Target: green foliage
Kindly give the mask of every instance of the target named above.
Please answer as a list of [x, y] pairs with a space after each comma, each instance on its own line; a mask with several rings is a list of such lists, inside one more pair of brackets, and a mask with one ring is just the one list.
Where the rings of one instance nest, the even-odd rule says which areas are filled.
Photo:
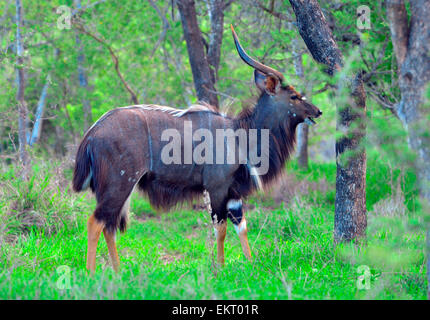
[[[255, 197], [248, 200], [256, 207], [246, 212], [249, 230], [248, 235], [254, 259], [252, 263], [246, 261], [242, 254], [237, 236], [230, 224], [228, 230], [226, 245], [226, 265], [223, 269], [216, 266], [212, 225], [206, 212], [184, 208], [165, 213], [153, 211], [146, 200], [137, 194], [132, 196], [129, 230], [117, 237], [122, 270], [116, 275], [111, 269], [106, 245], [103, 239], [99, 241], [96, 273], [92, 278], [84, 271], [86, 248], [86, 218], [94, 209], [96, 202], [85, 194], [72, 194], [68, 188], [58, 189], [61, 182], [55, 180], [56, 165], [35, 164], [33, 177], [27, 183], [16, 179], [15, 167], [2, 167], [0, 178], [3, 192], [0, 199], [1, 221], [9, 221], [0, 232], [0, 299], [239, 299], [357, 299], [366, 298], [389, 299], [425, 299], [426, 293], [423, 219], [419, 212], [393, 210], [392, 199], [398, 198], [377, 190], [382, 187], [394, 194], [413, 188], [414, 181], [404, 178], [400, 180], [400, 189], [387, 182], [386, 175], [391, 173], [390, 168], [373, 154], [369, 158], [374, 171], [369, 174], [367, 182], [368, 190], [369, 223], [367, 245], [354, 246], [344, 245], [333, 247], [333, 222], [335, 165], [311, 162], [309, 171], [300, 171], [294, 161], [289, 163], [287, 172], [297, 177], [290, 182], [302, 184], [290, 201], [280, 205]], [[356, 270], [363, 265], [370, 269], [370, 290], [360, 289], [357, 282], [361, 273]], [[56, 269], [62, 266], [70, 267], [70, 289], [61, 288], [61, 272]], [[416, 194], [405, 194], [403, 205], [414, 198]], [[392, 178], [401, 176], [402, 172], [396, 172]], [[315, 189], [315, 183], [324, 187]]]
[[[36, 230], [45, 236], [49, 236], [56, 233], [59, 229], [63, 229], [67, 230], [77, 223], [82, 215], [80, 207], [83, 198], [70, 197], [68, 187], [63, 190], [59, 189], [60, 181], [57, 180], [51, 167], [45, 164], [33, 166], [33, 174], [27, 182], [16, 178], [16, 168], [12, 167], [4, 168], [0, 174], [0, 179], [2, 190], [0, 197], [1, 208], [2, 236], [12, 241], [21, 238], [25, 239], [26, 235]], [[49, 172], [45, 172], [48, 168]]]
[[[294, 159], [287, 164], [287, 172], [293, 176], [290, 196], [279, 204], [272, 193], [258, 194], [247, 201], [254, 207], [246, 213], [254, 262], [245, 262], [234, 229], [229, 226], [226, 245], [226, 268], [220, 269], [213, 265], [213, 231], [207, 213], [183, 208], [168, 214], [155, 211], [139, 194], [132, 195], [130, 230], [118, 237], [122, 268], [119, 274], [111, 272], [105, 241], [99, 243], [96, 275], [90, 278], [84, 270], [86, 247], [86, 218], [95, 208], [95, 200], [87, 193], [76, 195], [70, 189], [72, 167], [68, 160], [54, 160], [84, 135], [83, 98], [91, 102], [93, 122], [110, 109], [131, 104], [129, 95], [116, 73], [112, 58], [105, 46], [75, 29], [58, 29], [56, 8], [64, 3], [72, 8], [73, 1], [24, 1], [24, 34], [26, 84], [25, 97], [28, 106], [31, 129], [37, 103], [48, 74], [51, 78], [41, 142], [30, 150], [33, 166], [30, 181], [18, 180], [19, 168], [13, 162], [18, 146], [16, 100], [15, 7], [11, 1], [0, 2], [2, 25], [0, 32], [0, 151], [0, 299], [23, 299], [214, 299], [355, 299], [366, 298], [389, 299], [424, 299], [426, 294], [424, 242], [424, 226], [429, 218], [419, 201], [413, 155], [408, 147], [407, 133], [396, 117], [374, 100], [377, 95], [392, 103], [399, 101], [399, 89], [396, 83], [396, 64], [382, 1], [320, 1], [326, 18], [334, 26], [333, 34], [344, 56], [345, 66], [334, 78], [329, 77], [305, 49], [295, 25], [288, 21], [281, 21], [247, 1], [234, 1], [225, 13], [223, 41], [217, 85], [223, 110], [236, 113], [256, 95], [250, 67], [243, 63], [237, 55], [228, 25], [234, 24], [244, 46], [250, 55], [283, 72], [288, 83], [294, 86], [323, 111], [323, 115], [310, 130], [310, 165], [308, 170], [299, 169]], [[178, 11], [170, 7], [170, 1], [155, 1], [169, 25], [162, 39], [163, 22], [149, 2], [109, 0], [81, 12], [79, 18], [88, 30], [106, 41], [118, 57], [121, 72], [142, 103], [155, 103], [183, 108], [196, 101], [192, 76]], [[333, 224], [336, 176], [334, 142], [342, 133], [336, 130], [336, 108], [341, 109], [351, 103], [346, 79], [362, 70], [373, 75], [366, 81], [367, 101], [367, 134], [363, 146], [367, 151], [366, 202], [369, 214], [366, 244], [333, 246]], [[367, 4], [371, 10], [372, 29], [360, 31], [356, 28], [356, 7]], [[79, 87], [77, 35], [81, 42], [89, 90]], [[197, 1], [198, 20], [206, 41], [210, 27], [206, 3]], [[70, 289], [62, 290], [57, 286], [59, 266], [69, 266], [71, 271]], [[370, 267], [370, 290], [360, 290], [357, 285], [359, 266]], [[302, 79], [295, 73], [293, 45], [298, 40], [305, 75]], [[294, 20], [289, 1], [276, 1], [275, 10]], [[430, 100], [430, 86], [426, 94]]]

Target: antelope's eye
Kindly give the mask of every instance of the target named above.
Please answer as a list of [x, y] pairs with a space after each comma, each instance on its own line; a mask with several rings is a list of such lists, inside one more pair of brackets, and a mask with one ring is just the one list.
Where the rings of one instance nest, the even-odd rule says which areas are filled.
[[297, 95], [296, 95], [292, 95], [290, 98], [294, 100], [299, 98], [298, 97]]

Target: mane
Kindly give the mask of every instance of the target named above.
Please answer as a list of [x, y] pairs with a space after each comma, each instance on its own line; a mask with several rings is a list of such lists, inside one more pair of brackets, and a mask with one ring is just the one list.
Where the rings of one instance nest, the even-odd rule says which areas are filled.
[[[262, 181], [263, 188], [268, 188], [272, 184], [276, 182], [283, 170], [286, 162], [290, 157], [294, 150], [296, 139], [296, 126], [288, 116], [285, 121], [279, 122], [278, 126], [270, 128], [269, 141], [269, 166], [267, 174], [257, 177]], [[257, 115], [256, 108], [259, 106], [255, 105], [244, 109], [234, 118], [234, 129], [243, 129], [247, 130], [252, 129], [263, 129], [261, 128], [257, 128]], [[252, 171], [252, 167], [248, 166], [248, 175]], [[247, 175], [242, 172], [240, 175], [244, 178]], [[249, 192], [256, 188], [251, 187]], [[260, 149], [258, 153], [260, 154]]]
[[266, 175], [263, 175], [262, 178], [263, 184], [266, 186], [277, 181], [282, 172], [285, 167], [286, 162], [294, 151], [296, 140], [296, 126], [293, 126], [289, 120], [287, 119], [276, 128], [272, 129], [270, 134], [269, 155], [269, 169]]
[[146, 110], [153, 110], [167, 113], [175, 117], [182, 117], [188, 114], [198, 112], [208, 112], [219, 115], [224, 116], [217, 109], [216, 107], [206, 103], [207, 102], [199, 102], [199, 104], [194, 104], [190, 106], [186, 109], [180, 109], [167, 106], [163, 106], [154, 104], [142, 105], [130, 106], [133, 107], [139, 107]]

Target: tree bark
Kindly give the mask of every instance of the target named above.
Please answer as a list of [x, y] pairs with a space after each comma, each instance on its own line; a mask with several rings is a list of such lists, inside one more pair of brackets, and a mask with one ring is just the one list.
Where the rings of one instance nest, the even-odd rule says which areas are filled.
[[407, 16], [398, 13], [399, 7], [404, 8], [403, 0], [387, 1], [387, 14], [390, 21], [390, 27], [393, 45], [397, 56], [397, 60], [400, 65], [398, 74], [399, 78], [399, 84], [401, 95], [401, 101], [396, 106], [396, 110], [400, 120], [408, 133], [408, 141], [411, 149], [415, 151], [417, 156], [416, 161], [417, 176], [420, 184], [420, 193], [423, 198], [430, 202], [430, 138], [428, 135], [428, 105], [424, 104], [425, 95], [425, 91], [430, 81], [430, 60], [429, 56], [430, 48], [430, 2], [423, 0], [411, 1], [411, 17], [410, 24], [408, 27]]
[[312, 55], [315, 60], [320, 63], [325, 64], [328, 68], [327, 72], [331, 75], [340, 70], [343, 64], [343, 57], [333, 37], [331, 30], [328, 25], [317, 1], [315, 0], [289, 0], [296, 16], [296, 20], [299, 32]]
[[188, 53], [196, 91], [198, 99], [206, 102], [218, 108], [218, 99], [216, 93], [213, 73], [211, 71], [207, 56], [205, 50], [202, 35], [197, 20], [194, 0], [178, 0], [177, 3], [181, 18], [182, 25], [187, 46]]
[[334, 238], [336, 242], [365, 238], [366, 234], [367, 221], [366, 212], [366, 153], [362, 142], [365, 135], [366, 127], [365, 123], [366, 101], [366, 96], [363, 82], [359, 73], [352, 82], [351, 88], [352, 96], [354, 101], [348, 106], [342, 110], [338, 110], [337, 129], [338, 132], [343, 132], [343, 136], [336, 141], [336, 160], [337, 166], [336, 187], [335, 210]]
[[408, 39], [408, 21], [406, 9], [405, 5], [403, 0], [386, 0], [387, 12], [387, 16], [389, 21], [391, 34], [395, 55], [397, 59], [398, 70], [400, 70], [406, 56], [407, 47]]
[[[365, 151], [361, 149], [361, 140], [365, 133], [365, 125], [361, 115], [365, 109], [365, 94], [361, 79], [359, 75], [352, 83], [352, 96], [355, 102], [348, 106], [341, 108], [337, 107], [338, 119], [338, 128], [345, 132], [336, 142], [337, 166], [335, 212], [335, 227], [334, 238], [335, 242], [357, 239], [364, 237], [367, 223], [366, 208], [365, 180], [366, 170], [366, 156]], [[326, 72], [332, 76], [343, 67], [343, 57], [335, 41], [319, 5], [316, 0], [289, 0], [295, 13], [299, 32], [316, 62], [325, 64], [328, 68]], [[351, 124], [359, 118], [361, 123], [357, 126]], [[350, 129], [355, 127], [359, 129], [357, 131]]]
[[218, 72], [220, 61], [221, 51], [221, 47], [223, 35], [224, 13], [224, 0], [206, 0], [211, 26], [211, 32], [209, 37], [208, 58], [208, 62], [211, 68], [212, 80], [215, 85], [218, 79]]
[[30, 160], [27, 149], [27, 124], [28, 110], [24, 96], [25, 86], [25, 74], [23, 52], [23, 47], [21, 34], [21, 30], [23, 23], [22, 3], [21, 0], [16, 0], [16, 20], [17, 32], [16, 37], [17, 59], [17, 79], [18, 89], [17, 93], [18, 111], [18, 121], [19, 157], [22, 167], [21, 177], [24, 179], [28, 179], [30, 168]]
[[[428, 132], [428, 106], [425, 102], [425, 91], [430, 81], [430, 60], [429, 56], [430, 48], [430, 1], [422, 0], [410, 1], [411, 17], [409, 25], [403, 0], [391, 0], [386, 2], [387, 14], [390, 24], [391, 37], [398, 64], [398, 72], [401, 101], [395, 106], [397, 114], [408, 134], [408, 142], [410, 147], [416, 154], [416, 173], [419, 185], [421, 200], [425, 202], [424, 208], [430, 204], [430, 138]], [[430, 268], [430, 226], [427, 225], [427, 267]], [[430, 270], [427, 274], [428, 282], [428, 299], [430, 299]]]
[[297, 156], [298, 166], [303, 169], [308, 169], [308, 142], [309, 128], [307, 124], [303, 123], [298, 126], [297, 131]]

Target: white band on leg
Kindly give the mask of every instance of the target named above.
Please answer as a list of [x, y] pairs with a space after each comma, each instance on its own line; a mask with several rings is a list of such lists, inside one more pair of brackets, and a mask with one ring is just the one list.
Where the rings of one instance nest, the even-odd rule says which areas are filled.
[[234, 223], [234, 227], [237, 233], [238, 234], [239, 234], [246, 230], [246, 219], [245, 221], [244, 217], [239, 225], [235, 225]]

